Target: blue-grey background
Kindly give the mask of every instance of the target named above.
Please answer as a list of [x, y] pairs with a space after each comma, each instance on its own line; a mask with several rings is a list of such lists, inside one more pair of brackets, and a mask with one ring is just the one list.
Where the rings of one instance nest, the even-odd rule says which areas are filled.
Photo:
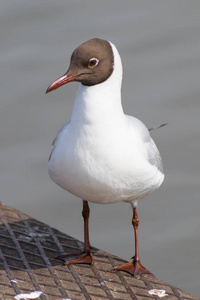
[[[140, 220], [139, 236], [141, 260], [143, 264], [160, 278], [200, 297], [199, 281], [200, 275], [200, 91], [200, 1], [178, 0], [135, 0], [87, 1], [45, 0], [36, 1], [18, 0], [2, 0], [0, 11], [0, 72], [1, 76], [0, 119], [0, 200], [79, 239], [83, 240], [83, 230], [81, 214], [82, 204], [80, 200], [55, 185], [49, 178], [47, 172], [47, 162], [51, 147], [51, 142], [64, 122], [70, 118], [77, 89], [79, 83], [73, 83], [47, 95], [44, 92], [51, 82], [66, 72], [72, 51], [81, 43], [93, 37], [98, 37], [110, 40], [117, 46], [122, 58], [124, 69], [124, 76], [122, 92], [123, 105], [125, 112], [140, 118], [149, 128], [166, 122], [170, 123], [165, 127], [151, 133], [161, 152], [164, 163], [166, 178], [160, 189], [140, 202], [138, 211]], [[91, 205], [91, 217], [90, 228], [92, 245], [129, 260], [134, 253], [133, 232], [131, 224], [132, 212], [128, 204], [121, 203], [110, 205]]]

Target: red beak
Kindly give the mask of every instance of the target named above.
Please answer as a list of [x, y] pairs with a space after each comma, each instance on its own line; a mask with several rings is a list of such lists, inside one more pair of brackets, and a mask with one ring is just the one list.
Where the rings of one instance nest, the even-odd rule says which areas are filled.
[[77, 77], [81, 74], [74, 75], [72, 76], [68, 76], [68, 73], [65, 74], [56, 80], [50, 85], [46, 91], [46, 93], [48, 93], [58, 88], [63, 85], [68, 83], [69, 82], [74, 81], [76, 77]]

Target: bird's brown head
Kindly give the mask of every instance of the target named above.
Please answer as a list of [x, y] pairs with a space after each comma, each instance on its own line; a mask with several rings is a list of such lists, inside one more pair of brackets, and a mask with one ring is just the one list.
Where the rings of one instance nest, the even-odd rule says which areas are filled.
[[68, 71], [62, 76], [53, 82], [48, 88], [46, 92], [47, 93], [58, 88], [63, 85], [69, 82], [76, 81], [80, 82], [84, 85], [89, 86], [99, 84], [107, 80], [113, 72], [114, 58], [111, 46], [109, 42], [105, 40], [95, 38], [89, 40], [81, 45], [75, 49], [71, 57], [70, 65]]

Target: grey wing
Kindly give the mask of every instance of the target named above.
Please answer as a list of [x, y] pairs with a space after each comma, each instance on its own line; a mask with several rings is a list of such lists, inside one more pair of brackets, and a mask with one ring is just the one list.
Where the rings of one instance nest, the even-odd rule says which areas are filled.
[[54, 139], [52, 143], [52, 147], [53, 145], [55, 148], [56, 144], [56, 143], [59, 137], [62, 133], [68, 126], [71, 120], [70, 120], [63, 125]]
[[[131, 122], [135, 129], [136, 128], [137, 128], [142, 139], [145, 144], [146, 151], [147, 155], [147, 158], [150, 164], [157, 167], [162, 173], [163, 171], [163, 166], [162, 159], [156, 145], [150, 135], [149, 130], [140, 120], [131, 116], [127, 116], [127, 117], [130, 123]], [[165, 125], [161, 125], [160, 127], [164, 126]]]
[[168, 123], [164, 123], [156, 127], [148, 128], [149, 131], [155, 130], [163, 127], [167, 125], [168, 125]]
[[148, 156], [148, 161], [151, 163], [149, 164], [156, 166], [163, 174], [163, 164], [161, 156], [158, 149], [157, 148], [151, 136], [149, 141], [145, 143], [146, 147], [147, 154]]
[[70, 120], [63, 125], [54, 139], [52, 143], [53, 148], [50, 154], [49, 159], [50, 161], [53, 152], [56, 146], [56, 144], [59, 138], [62, 134], [63, 132], [68, 126], [71, 120]]
[[[163, 172], [163, 164], [162, 159], [160, 155], [159, 151], [156, 146], [152, 138], [151, 137], [151, 142], [150, 140], [151, 145], [148, 147], [146, 148], [148, 148], [149, 162], [154, 165], [157, 165], [158, 169], [162, 172]], [[164, 123], [157, 127], [149, 128], [148, 130], [150, 131], [161, 128], [162, 127], [167, 125], [169, 123]], [[154, 149], [154, 151], [151, 150]]]

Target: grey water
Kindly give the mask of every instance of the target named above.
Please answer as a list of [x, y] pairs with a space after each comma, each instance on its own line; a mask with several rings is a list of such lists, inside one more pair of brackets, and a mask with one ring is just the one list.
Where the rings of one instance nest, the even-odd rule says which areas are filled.
[[[124, 72], [122, 94], [124, 111], [139, 118], [149, 127], [155, 127], [167, 122], [167, 126], [151, 132], [152, 136], [160, 151], [164, 162], [165, 180], [160, 189], [139, 202], [138, 212], [140, 220], [139, 237], [140, 254], [142, 263], [158, 277], [188, 292], [200, 297], [200, 112], [200, 1], [178, 0], [153, 0], [67, 1], [62, 0], [52, 1], [2, 0], [0, 11], [0, 72], [1, 76], [0, 121], [0, 200], [6, 204], [12, 206], [77, 238], [83, 240], [83, 225], [81, 215], [82, 203], [79, 199], [58, 187], [49, 179], [47, 171], [47, 162], [51, 147], [51, 143], [60, 127], [70, 118], [77, 89], [78, 83], [69, 84], [45, 96], [46, 89], [50, 83], [66, 72], [72, 51], [81, 43], [93, 37], [100, 37], [111, 41], [116, 45], [122, 57]], [[91, 209], [90, 232], [92, 245], [129, 260], [134, 253], [133, 232], [131, 224], [132, 212], [128, 204], [119, 203], [111, 205], [90, 205]]]

